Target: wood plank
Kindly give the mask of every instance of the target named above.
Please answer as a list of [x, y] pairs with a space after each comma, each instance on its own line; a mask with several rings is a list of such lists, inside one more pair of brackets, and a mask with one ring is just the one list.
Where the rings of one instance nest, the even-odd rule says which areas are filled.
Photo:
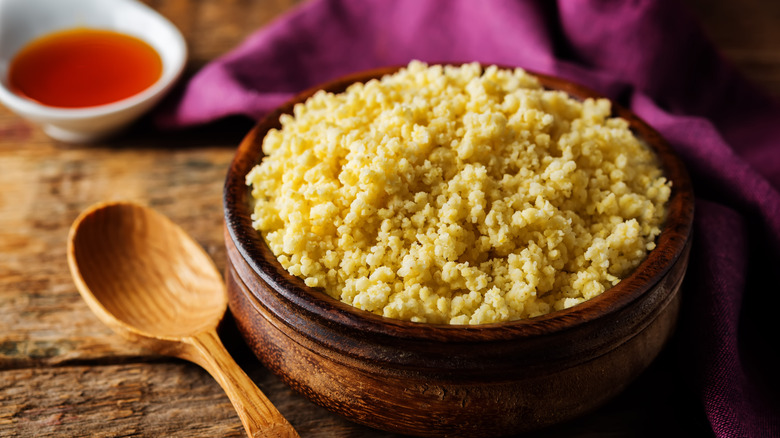
[[[0, 371], [0, 436], [38, 437], [61, 436], [163, 436], [180, 437], [243, 436], [243, 429], [226, 396], [206, 372], [194, 365], [179, 361], [160, 361], [146, 363], [32, 368]], [[602, 408], [581, 418], [528, 435], [532, 438], [585, 437], [664, 436], [668, 434], [690, 436], [707, 436], [709, 430], [704, 417], [690, 400], [680, 394], [679, 388], [685, 383], [669, 377], [677, 365], [668, 350], [643, 375], [622, 394]], [[242, 344], [233, 342], [231, 351], [243, 368], [303, 437], [372, 437], [387, 438], [395, 435], [354, 424], [311, 403], [285, 386], [280, 380], [261, 367]]]
[[[157, 363], [49, 368], [31, 368], [1, 372], [0, 384], [0, 436], [37, 437], [73, 437], [80, 436], [103, 437], [138, 436], [181, 437], [242, 437], [245, 432], [231, 404], [220, 388], [206, 372], [192, 364], [177, 361]], [[252, 377], [304, 437], [389, 436], [348, 422], [296, 396], [276, 378], [259, 368]]]

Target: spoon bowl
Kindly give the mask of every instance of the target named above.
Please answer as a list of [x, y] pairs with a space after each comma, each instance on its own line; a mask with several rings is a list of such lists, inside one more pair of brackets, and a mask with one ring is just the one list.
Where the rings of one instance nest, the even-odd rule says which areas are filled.
[[74, 281], [81, 295], [98, 318], [122, 336], [161, 353], [197, 363], [209, 372], [224, 389], [234, 406], [249, 436], [298, 436], [292, 427], [233, 360], [218, 338], [217, 329], [227, 309], [227, 297], [225, 287], [218, 270], [209, 256], [189, 235], [166, 217], [148, 208], [132, 203], [98, 203], [80, 215], [71, 227], [68, 244], [68, 261]]

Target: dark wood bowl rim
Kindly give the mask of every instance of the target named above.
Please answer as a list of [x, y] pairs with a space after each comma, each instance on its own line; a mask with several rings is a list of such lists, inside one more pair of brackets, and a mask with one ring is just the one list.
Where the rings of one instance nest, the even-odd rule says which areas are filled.
[[[363, 82], [395, 72], [403, 66], [391, 66], [351, 74], [304, 91], [266, 116], [248, 133], [239, 146], [230, 167], [225, 181], [223, 203], [227, 232], [245, 263], [273, 290], [282, 296], [302, 312], [320, 320], [328, 326], [409, 340], [443, 340], [455, 342], [497, 341], [555, 334], [567, 331], [617, 312], [639, 299], [663, 278], [681, 255], [691, 236], [694, 203], [692, 186], [684, 165], [661, 135], [632, 112], [613, 102], [613, 114], [627, 120], [635, 134], [652, 147], [658, 156], [667, 178], [673, 183], [666, 222], [656, 241], [657, 246], [635, 270], [618, 284], [600, 295], [571, 308], [528, 319], [479, 325], [454, 325], [419, 323], [392, 319], [361, 310], [332, 298], [325, 293], [305, 285], [301, 279], [290, 274], [280, 265], [260, 234], [251, 226], [250, 190], [245, 181], [245, 175], [262, 157], [262, 140], [269, 129], [279, 127], [279, 115], [292, 112], [293, 105], [303, 101], [320, 89], [341, 93], [353, 82]], [[561, 90], [577, 99], [605, 97], [578, 84], [559, 78], [529, 71], [547, 88]]]

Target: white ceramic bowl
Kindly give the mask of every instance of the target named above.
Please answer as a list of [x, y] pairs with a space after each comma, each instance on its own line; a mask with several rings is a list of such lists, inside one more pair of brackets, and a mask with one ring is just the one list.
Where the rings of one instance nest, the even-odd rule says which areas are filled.
[[[135, 0], [0, 0], [0, 102], [19, 115], [41, 126], [49, 136], [62, 141], [76, 143], [95, 141], [115, 133], [135, 120], [152, 107], [168, 92], [184, 68], [187, 52], [185, 41], [178, 29], [169, 21], [147, 6]], [[161, 56], [163, 67], [162, 75], [153, 85], [140, 93], [114, 103], [84, 108], [58, 108], [44, 105], [10, 92], [8, 81], [8, 67], [15, 54], [31, 40], [53, 32], [74, 28], [83, 27], [121, 32], [141, 39], [151, 45]]]

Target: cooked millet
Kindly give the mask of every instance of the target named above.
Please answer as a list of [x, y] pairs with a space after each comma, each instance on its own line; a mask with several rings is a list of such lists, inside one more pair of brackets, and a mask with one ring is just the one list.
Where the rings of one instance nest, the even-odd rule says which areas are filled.
[[671, 185], [664, 177], [654, 154], [632, 134], [625, 119], [610, 117], [610, 102], [606, 99], [577, 101], [563, 92], [543, 89], [536, 78], [520, 69], [508, 70], [469, 64], [460, 67], [429, 65], [415, 61], [391, 76], [352, 85], [340, 95], [321, 91], [280, 118], [281, 129], [268, 131], [263, 143], [264, 159], [245, 178], [255, 200], [253, 223], [286, 270], [348, 304], [387, 317], [426, 323], [479, 324], [528, 318], [567, 308], [599, 295], [630, 273], [654, 246], [662, 224]]

